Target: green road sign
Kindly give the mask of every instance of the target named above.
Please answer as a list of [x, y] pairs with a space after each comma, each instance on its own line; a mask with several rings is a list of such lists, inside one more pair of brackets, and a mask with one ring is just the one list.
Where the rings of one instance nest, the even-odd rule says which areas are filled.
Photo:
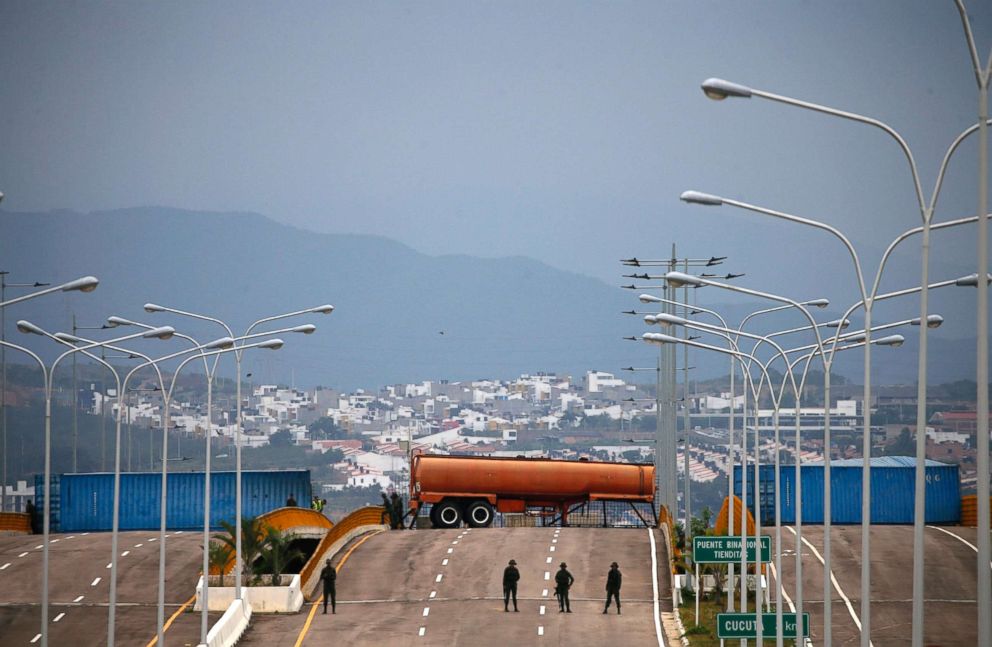
[[[719, 613], [717, 617], [717, 634], [719, 639], [753, 639], [757, 637], [757, 625], [754, 613]], [[762, 638], [776, 638], [776, 613], [762, 613]], [[782, 636], [785, 638], [796, 637], [796, 613], [783, 613], [783, 629]], [[803, 613], [803, 637], [809, 637], [809, 613]]]
[[[737, 563], [741, 561], [741, 540], [739, 536], [698, 536], [693, 538], [693, 551], [692, 558], [694, 563]], [[764, 535], [761, 539], [761, 562], [770, 562], [771, 544], [771, 538]], [[750, 563], [755, 561], [755, 537], [747, 537], [747, 559]]]

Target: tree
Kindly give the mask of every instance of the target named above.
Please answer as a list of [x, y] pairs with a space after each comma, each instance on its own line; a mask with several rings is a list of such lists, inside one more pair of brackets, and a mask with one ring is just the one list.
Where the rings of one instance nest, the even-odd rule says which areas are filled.
[[328, 417], [320, 417], [308, 426], [312, 439], [342, 439], [347, 437], [347, 432], [336, 424], [332, 418]]
[[209, 554], [208, 556], [210, 568], [218, 570], [220, 577], [220, 586], [223, 587], [224, 583], [225, 570], [230, 558], [234, 551], [232, 547], [225, 542], [216, 539], [209, 543]]
[[908, 427], [903, 427], [900, 432], [899, 436], [891, 443], [887, 445], [883, 448], [883, 453], [888, 456], [906, 456], [915, 455], [915, 442]]
[[288, 430], [281, 430], [272, 434], [269, 438], [269, 444], [273, 447], [288, 447], [292, 445], [292, 436]]
[[[256, 517], [242, 519], [242, 576], [246, 579], [257, 581], [258, 572], [256, 563], [261, 555], [265, 545], [266, 533], [262, 524]], [[221, 520], [221, 525], [227, 534], [217, 534], [213, 538], [226, 545], [232, 553], [236, 550], [236, 533], [234, 524]]]
[[296, 559], [302, 558], [303, 554], [299, 549], [292, 546], [295, 536], [291, 533], [284, 533], [270, 526], [266, 530], [261, 562], [263, 570], [272, 575], [272, 585], [281, 586], [281, 576], [289, 563]]

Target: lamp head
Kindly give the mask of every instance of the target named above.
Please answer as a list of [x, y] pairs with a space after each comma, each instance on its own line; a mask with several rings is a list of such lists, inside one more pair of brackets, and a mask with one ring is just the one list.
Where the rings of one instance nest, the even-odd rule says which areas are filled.
[[96, 277], [90, 276], [86, 276], [70, 282], [62, 286], [62, 291], [72, 291], [91, 292], [97, 288], [99, 281]]
[[142, 337], [147, 339], [152, 338], [164, 340], [171, 339], [175, 333], [175, 329], [169, 325], [161, 327], [150, 329], [141, 335]]
[[234, 339], [228, 336], [225, 336], [208, 343], [203, 346], [203, 350], [208, 350], [227, 349], [233, 347], [235, 343]]
[[645, 303], [661, 303], [662, 299], [658, 297], [652, 295], [646, 294], [641, 294], [638, 298], [640, 302]]
[[752, 95], [752, 90], [748, 87], [717, 78], [709, 78], [702, 83], [701, 87], [707, 97], [714, 100], [722, 100], [728, 97], [750, 98]]
[[827, 322], [825, 325], [830, 328], [836, 328], [845, 329], [849, 327], [850, 323], [850, 319], [839, 320], [841, 319], [838, 319]]
[[260, 348], [273, 350], [277, 350], [281, 348], [284, 344], [283, 340], [277, 338], [262, 342], [257, 346]]
[[874, 341], [875, 344], [883, 346], [898, 347], [903, 345], [905, 339], [902, 335], [896, 334], [889, 336], [880, 338]]
[[164, 312], [165, 308], [159, 305], [152, 303], [146, 303], [143, 307], [144, 311], [151, 313], [160, 312]]
[[22, 333], [29, 334], [44, 335], [45, 333], [41, 328], [26, 320], [19, 320], [16, 324], [17, 330]]
[[[978, 273], [973, 274], [961, 277], [955, 280], [955, 284], [958, 286], [962, 286], [977, 287], [978, 283]], [[992, 274], [987, 276], [987, 283], [992, 283]]]
[[847, 343], [857, 343], [864, 342], [866, 338], [866, 333], [862, 332], [857, 332], [849, 335], [845, 335], [842, 340]]
[[62, 332], [53, 334], [53, 336], [60, 341], [73, 344], [85, 341], [80, 338], [70, 334]]
[[119, 326], [124, 326], [133, 325], [133, 322], [127, 319], [117, 316], [111, 316], [107, 318], [107, 327], [111, 328], [115, 328]]
[[805, 302], [804, 305], [813, 306], [821, 309], [825, 308], [829, 306], [829, 299], [823, 298], [815, 299]]
[[311, 309], [310, 312], [315, 313], [326, 314], [330, 314], [334, 311], [334, 306], [329, 304], [325, 304]]
[[672, 271], [674, 272], [667, 272], [664, 277], [670, 287], [678, 288], [683, 287], [696, 287], [704, 285], [703, 281], [696, 277], [688, 274]]
[[724, 203], [722, 198], [714, 195], [691, 190], [683, 192], [680, 196], [680, 200], [689, 204], [695, 204], [707, 206], [720, 206]]
[[311, 334], [316, 331], [316, 326], [312, 324], [302, 324], [304, 325], [297, 326], [291, 329], [291, 332], [307, 334], [307, 335]]
[[659, 333], [644, 333], [642, 336], [642, 340], [649, 343], [662, 344], [677, 342], [677, 338], [667, 335]]
[[664, 326], [670, 326], [685, 325], [688, 321], [681, 317], [664, 313], [658, 313], [657, 315], [649, 315], [654, 320], [649, 322], [647, 317], [645, 317], [645, 322], [652, 323]]
[[928, 328], [933, 329], [940, 327], [945, 319], [941, 315], [937, 314], [933, 314], [927, 316], [926, 324]]

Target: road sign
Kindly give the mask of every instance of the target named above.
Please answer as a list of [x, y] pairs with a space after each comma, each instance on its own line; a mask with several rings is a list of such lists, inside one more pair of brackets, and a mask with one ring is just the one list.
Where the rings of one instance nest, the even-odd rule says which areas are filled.
[[[741, 540], [739, 536], [698, 536], [693, 538], [693, 553], [692, 558], [694, 563], [739, 563], [741, 559]], [[770, 562], [771, 544], [771, 538], [764, 535], [761, 539], [761, 562]], [[750, 563], [755, 561], [755, 537], [747, 537], [747, 559]]]
[[[721, 639], [753, 639], [757, 637], [757, 626], [755, 614], [751, 613], [719, 613], [717, 617], [717, 636]], [[762, 613], [762, 638], [776, 638], [776, 613]], [[783, 613], [783, 628], [782, 637], [787, 638], [794, 637], [796, 633], [796, 613]], [[809, 613], [803, 613], [803, 637], [809, 637]]]

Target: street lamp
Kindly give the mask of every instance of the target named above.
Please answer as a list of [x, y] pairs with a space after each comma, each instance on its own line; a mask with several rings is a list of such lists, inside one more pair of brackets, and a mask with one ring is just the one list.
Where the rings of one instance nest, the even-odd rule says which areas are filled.
[[[241, 437], [242, 417], [241, 382], [241, 368], [242, 352], [235, 352], [236, 376], [236, 428], [235, 433], [236, 471], [235, 506], [236, 510], [235, 529], [236, 540], [235, 544], [235, 596], [238, 600], [242, 598], [242, 485]], [[145, 303], [144, 310], [150, 313], [169, 313], [214, 323], [223, 327], [231, 338], [235, 336], [231, 327], [223, 321], [217, 318], [150, 303]], [[246, 328], [245, 335], [249, 335], [256, 326], [272, 321], [308, 314], [331, 314], [334, 310], [334, 305], [323, 304], [314, 307], [258, 319]], [[314, 331], [315, 327], [308, 331], [300, 330], [308, 335]]]
[[[41, 364], [45, 385], [45, 447], [43, 523], [43, 569], [41, 634], [42, 647], [47, 647], [48, 623], [48, 601], [49, 595], [48, 586], [50, 517], [51, 448], [51, 406], [54, 372], [61, 360], [72, 354], [91, 349], [100, 344], [91, 343], [84, 346], [67, 350], [57, 357], [47, 370], [38, 356], [25, 350]], [[156, 329], [124, 336], [110, 341], [119, 342], [137, 338], [156, 339], [169, 339], [175, 331], [171, 326], [164, 326]], [[18, 331], [24, 333], [46, 336], [47, 332], [27, 320], [21, 320], [17, 322]]]

